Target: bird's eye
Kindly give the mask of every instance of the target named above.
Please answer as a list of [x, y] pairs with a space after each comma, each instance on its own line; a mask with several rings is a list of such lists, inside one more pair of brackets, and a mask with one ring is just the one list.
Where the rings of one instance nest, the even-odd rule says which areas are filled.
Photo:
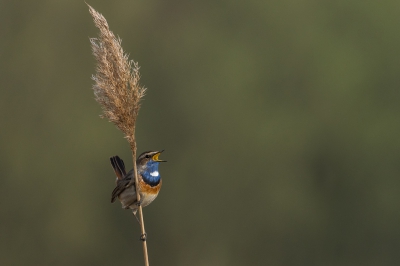
[[148, 158], [152, 157], [149, 155], [144, 156], [147, 158]]

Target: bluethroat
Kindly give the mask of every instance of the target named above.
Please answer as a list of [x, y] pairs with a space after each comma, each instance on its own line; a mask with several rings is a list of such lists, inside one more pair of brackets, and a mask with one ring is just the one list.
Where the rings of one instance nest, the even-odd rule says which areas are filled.
[[150, 204], [157, 196], [160, 190], [162, 183], [161, 177], [158, 168], [160, 162], [167, 162], [159, 159], [159, 155], [164, 151], [161, 151], [148, 151], [141, 154], [137, 159], [136, 163], [140, 197], [140, 202], [137, 201], [136, 190], [136, 183], [129, 187], [126, 187], [134, 177], [133, 173], [133, 169], [126, 173], [123, 160], [116, 156], [110, 158], [111, 163], [116, 175], [116, 186], [112, 192], [111, 203], [112, 203], [118, 198], [122, 205], [122, 208], [127, 209], [131, 209], [137, 219], [136, 213], [139, 207], [140, 206], [144, 207]]

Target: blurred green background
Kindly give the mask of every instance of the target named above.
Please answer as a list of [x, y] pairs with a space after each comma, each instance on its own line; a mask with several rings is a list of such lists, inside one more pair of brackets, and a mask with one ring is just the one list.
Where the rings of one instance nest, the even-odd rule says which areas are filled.
[[[105, 16], [113, 32], [123, 38], [123, 47], [141, 67], [142, 83], [148, 90], [140, 112], [137, 127], [138, 151], [165, 149], [162, 158], [169, 161], [160, 167], [164, 186], [156, 201], [144, 209], [151, 265], [400, 265], [400, 29], [400, 1], [317, 1], [313, 0], [231, 1], [126, 1], [93, 1], [87, 2]], [[119, 203], [109, 204], [115, 178], [108, 158], [119, 154], [131, 169], [130, 149], [121, 132], [105, 120], [100, 119], [101, 109], [94, 100], [91, 76], [96, 69], [88, 38], [98, 36], [84, 1], [4, 1], [0, 1], [0, 168], [0, 265], [143, 265], [139, 226], [129, 211], [122, 210]]]

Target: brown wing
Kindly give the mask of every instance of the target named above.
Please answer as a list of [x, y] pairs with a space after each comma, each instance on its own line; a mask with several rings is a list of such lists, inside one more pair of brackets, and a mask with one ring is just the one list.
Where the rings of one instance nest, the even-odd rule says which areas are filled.
[[[126, 185], [128, 185], [128, 184], [133, 176], [133, 169], [127, 173], [123, 179], [118, 179], [117, 184], [113, 191], [112, 192], [111, 203], [113, 203], [116, 199], [125, 189]], [[135, 187], [135, 182], [133, 185], [134, 189]]]

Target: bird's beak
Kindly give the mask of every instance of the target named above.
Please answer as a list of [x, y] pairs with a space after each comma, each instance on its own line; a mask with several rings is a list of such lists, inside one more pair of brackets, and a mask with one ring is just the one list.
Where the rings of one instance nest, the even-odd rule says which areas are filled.
[[153, 155], [152, 159], [157, 162], [166, 162], [168, 161], [162, 160], [161, 160], [158, 158], [160, 155], [164, 150], [162, 150], [158, 152], [154, 155]]

